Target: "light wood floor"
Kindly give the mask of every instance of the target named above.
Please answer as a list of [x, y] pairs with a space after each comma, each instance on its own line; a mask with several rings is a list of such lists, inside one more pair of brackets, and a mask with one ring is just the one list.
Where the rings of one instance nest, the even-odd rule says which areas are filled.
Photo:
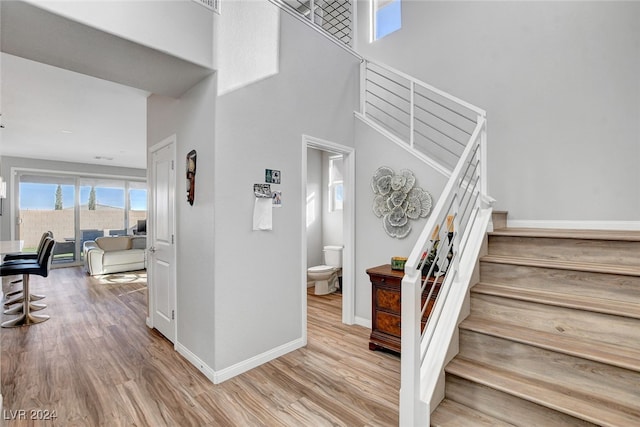
[[[220, 384], [215, 385], [176, 352], [171, 343], [145, 325], [146, 293], [144, 278], [123, 275], [100, 281], [87, 276], [78, 268], [54, 269], [47, 280], [35, 276], [31, 282], [32, 292], [46, 293], [48, 307], [40, 313], [51, 315], [50, 321], [28, 327], [1, 330], [1, 368], [4, 408], [2, 416], [6, 426], [276, 426], [395, 426], [398, 420], [399, 357], [393, 354], [368, 351], [368, 328], [340, 324], [340, 295], [308, 296], [308, 346]], [[54, 413], [56, 418], [50, 421], [28, 420], [32, 417], [41, 418]], [[5, 280], [4, 291], [10, 290]]]

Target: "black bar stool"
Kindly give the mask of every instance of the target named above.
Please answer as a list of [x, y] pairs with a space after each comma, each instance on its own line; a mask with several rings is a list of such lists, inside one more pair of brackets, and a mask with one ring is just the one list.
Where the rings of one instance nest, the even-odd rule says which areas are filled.
[[[0, 265], [0, 276], [17, 275], [22, 275], [24, 295], [29, 295], [29, 278], [31, 274], [47, 277], [49, 273], [52, 260], [52, 254], [55, 242], [52, 238], [47, 237], [40, 257], [34, 262], [9, 263]], [[43, 315], [31, 314], [31, 304], [28, 298], [23, 298], [23, 313], [15, 319], [6, 321], [1, 324], [2, 327], [15, 327], [43, 322], [49, 319], [49, 315]]]
[[[37, 261], [38, 257], [43, 249], [46, 237], [53, 238], [53, 231], [45, 231], [42, 235], [39, 243], [36, 252], [26, 252], [8, 253], [3, 258], [3, 262], [28, 261]], [[22, 302], [22, 299], [16, 300], [9, 304], [13, 297], [22, 293], [22, 289], [18, 289], [5, 294], [5, 298], [7, 299], [7, 303], [5, 306], [20, 302]], [[36, 300], [44, 298], [44, 295], [31, 295], [31, 300]], [[20, 283], [22, 279], [10, 282], [12, 284]]]

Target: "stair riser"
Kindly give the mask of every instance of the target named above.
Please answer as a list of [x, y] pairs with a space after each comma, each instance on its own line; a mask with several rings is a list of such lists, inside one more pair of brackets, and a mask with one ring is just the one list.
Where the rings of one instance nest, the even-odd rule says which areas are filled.
[[618, 316], [591, 312], [528, 302], [494, 296], [471, 293], [471, 314], [488, 320], [525, 327], [558, 335], [559, 339], [566, 336], [589, 339], [632, 348], [640, 349], [640, 320]]
[[595, 425], [509, 394], [447, 373], [446, 378], [446, 394], [447, 398], [504, 421], [519, 426], [547, 426], [590, 427]]
[[636, 407], [640, 399], [640, 373], [617, 367], [563, 354], [516, 342], [469, 331], [461, 331], [460, 356], [468, 359], [504, 369], [532, 378], [554, 384], [561, 378], [560, 387], [567, 387], [580, 393], [600, 399], [609, 400], [612, 405], [620, 405], [620, 408], [627, 407]]
[[552, 269], [487, 262], [480, 262], [480, 276], [482, 281], [488, 283], [503, 284], [519, 288], [536, 289], [571, 294], [577, 293], [581, 295], [612, 300], [631, 301], [640, 301], [640, 277], [556, 269]]
[[507, 227], [507, 212], [497, 211], [493, 211], [492, 214], [492, 221], [494, 230], [501, 229]]
[[493, 236], [489, 235], [489, 254], [507, 256], [572, 261], [588, 262], [602, 264], [611, 264], [640, 267], [640, 242], [630, 241], [618, 241], [571, 239], [543, 238], [531, 237]]

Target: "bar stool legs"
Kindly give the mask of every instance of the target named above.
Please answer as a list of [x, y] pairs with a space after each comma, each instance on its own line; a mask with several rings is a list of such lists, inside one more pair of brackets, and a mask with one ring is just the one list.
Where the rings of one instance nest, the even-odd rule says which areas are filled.
[[[20, 304], [4, 311], [5, 316], [6, 315], [13, 315], [20, 314], [24, 313], [24, 304]], [[30, 312], [42, 310], [46, 308], [47, 306], [46, 304], [34, 303], [30, 303], [29, 306]]]
[[[3, 322], [0, 326], [6, 328], [34, 324], [43, 322], [49, 319], [48, 315], [30, 314], [31, 308], [30, 298], [23, 298], [22, 314], [16, 318]], [[24, 295], [29, 295], [29, 274], [23, 274], [23, 287]]]
[[[24, 299], [24, 292], [21, 291], [18, 295], [8, 300], [4, 303], [4, 307], [7, 308], [17, 303], [22, 303]], [[45, 298], [45, 295], [34, 294], [30, 294], [30, 296], [29, 300], [31, 301], [35, 301], [40, 300]]]

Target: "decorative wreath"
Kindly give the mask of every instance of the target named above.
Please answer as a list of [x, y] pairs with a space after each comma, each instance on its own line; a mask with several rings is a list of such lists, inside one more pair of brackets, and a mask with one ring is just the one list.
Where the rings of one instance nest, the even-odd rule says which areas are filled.
[[375, 171], [370, 184], [374, 193], [373, 211], [376, 216], [383, 219], [383, 228], [389, 236], [401, 239], [407, 236], [411, 230], [410, 219], [415, 220], [429, 216], [432, 206], [432, 197], [428, 192], [419, 187], [415, 187], [416, 179], [412, 171], [403, 168], [398, 175], [390, 167], [382, 166]]

